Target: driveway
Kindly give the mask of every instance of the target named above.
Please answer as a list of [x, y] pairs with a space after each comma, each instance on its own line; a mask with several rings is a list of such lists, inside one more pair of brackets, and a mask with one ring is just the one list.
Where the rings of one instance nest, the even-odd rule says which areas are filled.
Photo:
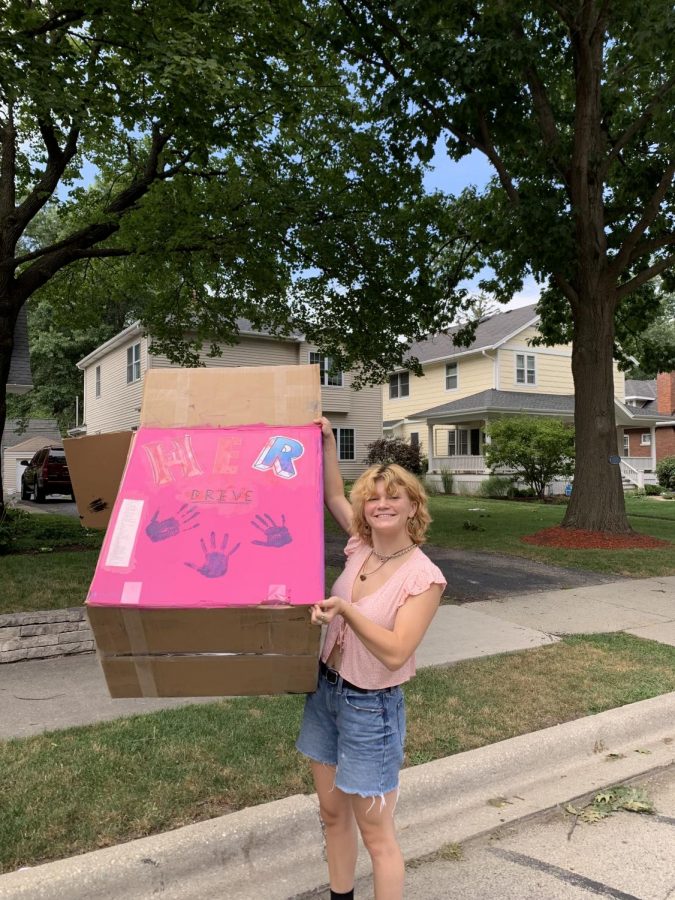
[[18, 499], [15, 501], [11, 501], [11, 505], [19, 509], [38, 514], [48, 513], [71, 516], [75, 518], [79, 517], [76, 503], [70, 499], [67, 495], [54, 495], [46, 498], [44, 502], [39, 504], [32, 501], [26, 501]]
[[[448, 583], [445, 593], [446, 598], [458, 602], [476, 601], [530, 593], [614, 582], [623, 580], [620, 576], [555, 566], [527, 559], [499, 554], [474, 552], [449, 549], [426, 544], [425, 552], [442, 571]], [[326, 536], [326, 561], [328, 565], [341, 567], [344, 561], [344, 538], [331, 534]]]

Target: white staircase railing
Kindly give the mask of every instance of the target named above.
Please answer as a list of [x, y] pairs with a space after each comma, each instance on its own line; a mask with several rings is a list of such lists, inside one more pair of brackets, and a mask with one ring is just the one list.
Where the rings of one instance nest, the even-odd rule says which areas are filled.
[[632, 465], [628, 463], [622, 458], [620, 466], [622, 477], [633, 484], [640, 489], [644, 488], [644, 473], [638, 470]]

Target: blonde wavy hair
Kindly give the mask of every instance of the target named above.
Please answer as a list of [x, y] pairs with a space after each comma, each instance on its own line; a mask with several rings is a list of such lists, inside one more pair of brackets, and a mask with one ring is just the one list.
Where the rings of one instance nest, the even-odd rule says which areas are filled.
[[412, 474], [397, 464], [387, 464], [385, 465], [375, 465], [366, 470], [355, 482], [350, 493], [353, 515], [352, 534], [372, 545], [371, 530], [365, 519], [364, 510], [366, 500], [376, 494], [376, 481], [383, 480], [388, 497], [393, 495], [403, 488], [412, 502], [417, 505], [414, 516], [408, 519], [407, 530], [411, 541], [418, 545], [424, 543], [428, 527], [432, 520], [429, 513], [427, 495], [420, 481]]

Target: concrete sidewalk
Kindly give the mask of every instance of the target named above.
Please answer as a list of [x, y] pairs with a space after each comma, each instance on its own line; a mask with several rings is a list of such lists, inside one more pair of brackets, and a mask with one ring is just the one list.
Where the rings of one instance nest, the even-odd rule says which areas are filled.
[[[640, 636], [675, 645], [675, 576], [670, 576], [586, 586], [558, 591], [550, 591], [440, 608], [417, 654], [418, 666], [442, 665], [465, 659], [530, 648], [554, 642], [560, 634], [594, 632], [628, 631]], [[110, 699], [96, 656], [89, 655], [13, 663], [0, 667], [0, 740], [17, 737], [193, 703], [208, 702], [213, 698], [114, 700]]]
[[[214, 698], [110, 699], [95, 653], [75, 656], [19, 662], [0, 666], [0, 739], [24, 737], [44, 731], [82, 725], [194, 703], [212, 702]], [[440, 608], [432, 626], [417, 654], [418, 666], [438, 665], [474, 657], [529, 648], [553, 642], [556, 638], [521, 624], [506, 623], [474, 609], [458, 606], [445, 606]]]
[[[409, 860], [436, 851], [446, 843], [462, 841], [598, 789], [675, 763], [675, 692], [403, 771], [398, 821], [405, 858]], [[210, 895], [246, 900], [262, 896], [284, 900], [323, 887], [326, 873], [316, 797], [296, 796], [130, 843], [0, 877], [0, 898], [55, 898], [65, 895], [75, 900], [141, 900], [157, 893], [178, 900], [197, 900]], [[627, 631], [675, 645], [675, 576], [603, 584], [441, 608], [418, 654], [418, 665], [436, 665], [474, 657], [529, 648], [556, 641], [558, 633]], [[0, 670], [0, 737], [18, 736], [196, 701], [174, 700], [109, 700], [95, 656], [8, 664]], [[359, 872], [367, 872], [368, 864], [362, 855]]]

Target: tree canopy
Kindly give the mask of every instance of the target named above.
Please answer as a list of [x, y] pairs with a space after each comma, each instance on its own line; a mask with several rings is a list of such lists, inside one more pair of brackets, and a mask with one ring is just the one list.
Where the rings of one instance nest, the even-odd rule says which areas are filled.
[[454, 299], [431, 264], [452, 231], [453, 209], [431, 201], [424, 193], [419, 168], [392, 154], [380, 121], [354, 89], [354, 77], [335, 48], [317, 39], [317, 8], [300, 0], [168, 0], [59, 3], [51, 0], [0, 0], [0, 427], [5, 415], [5, 389], [17, 312], [28, 299], [48, 290], [52, 316], [80, 310], [79, 299], [89, 290], [89, 308], [100, 313], [104, 299], [94, 293], [101, 281], [135, 286], [128, 314], [138, 317], [171, 357], [190, 362], [199, 343], [234, 341], [240, 315], [276, 334], [299, 329], [329, 352], [339, 366], [357, 368], [362, 379], [381, 379], [404, 355], [401, 333], [413, 339], [452, 320]]
[[325, 0], [333, 41], [358, 72], [361, 91], [377, 103], [388, 125], [393, 153], [430, 160], [440, 140], [455, 161], [476, 150], [489, 161], [495, 174], [485, 191], [465, 191], [463, 225], [492, 271], [480, 286], [502, 300], [509, 300], [530, 272], [544, 288], [539, 306], [544, 341], [550, 345], [572, 340], [577, 448], [575, 491], [564, 520], [567, 526], [603, 530], [628, 531], [619, 470], [608, 461], [616, 452], [612, 359], [629, 333], [643, 330], [659, 312], [652, 292], [639, 290], [675, 263], [675, 146], [673, 24], [671, 4], [665, 0], [636, 4], [628, 0], [553, 0], [439, 4], [433, 0], [408, 0], [375, 5], [367, 0]]

